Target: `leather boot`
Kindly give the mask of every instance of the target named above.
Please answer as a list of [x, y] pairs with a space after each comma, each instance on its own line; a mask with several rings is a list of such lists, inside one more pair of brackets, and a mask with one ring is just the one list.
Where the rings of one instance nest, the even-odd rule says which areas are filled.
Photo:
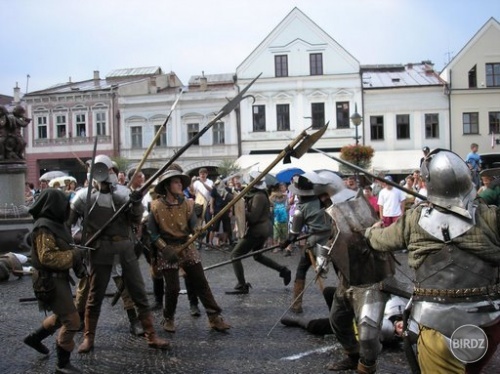
[[164, 330], [171, 333], [175, 333], [176, 330], [175, 325], [175, 319], [173, 318], [164, 318], [162, 322], [162, 326]]
[[305, 287], [305, 280], [300, 279], [296, 279], [294, 283], [294, 289], [293, 298], [294, 302], [291, 308], [291, 311], [298, 314], [303, 312], [302, 303], [304, 287]]
[[280, 271], [279, 275], [282, 279], [283, 278], [284, 285], [286, 286], [290, 283], [291, 279], [291, 272], [285, 265]]
[[137, 317], [137, 314], [134, 308], [126, 310], [128, 318], [130, 323], [130, 327], [129, 329], [130, 333], [136, 336], [142, 336], [144, 335], [144, 331]]
[[280, 321], [283, 325], [291, 327], [301, 327], [305, 329], [307, 329], [308, 326], [310, 321], [309, 319], [293, 316], [284, 316]]
[[89, 316], [86, 314], [85, 318], [85, 322], [84, 339], [78, 348], [78, 353], [88, 353], [93, 349], [94, 345], [95, 332], [96, 330], [98, 320], [98, 316]]
[[170, 349], [170, 343], [166, 340], [162, 339], [157, 336], [153, 326], [153, 317], [150, 312], [139, 316], [140, 321], [145, 332], [145, 337], [150, 348], [161, 349]]
[[376, 373], [376, 363], [372, 364], [374, 365], [369, 365], [369, 366], [363, 363], [362, 360], [359, 360], [357, 367], [357, 372], [360, 374], [372, 374]]
[[45, 354], [49, 354], [49, 349], [41, 341], [49, 336], [54, 332], [41, 327], [23, 339], [23, 342], [34, 349], [40, 353]]
[[71, 364], [70, 359], [71, 352], [65, 350], [58, 345], [56, 345], [57, 355], [57, 362], [56, 369], [55, 373], [64, 374], [79, 374], [83, 372]]
[[226, 291], [225, 293], [229, 295], [234, 295], [247, 294], [249, 293], [249, 289], [252, 288], [252, 287], [250, 283], [247, 283], [243, 284], [238, 284], [235, 286], [233, 291]]
[[351, 354], [348, 354], [348, 356], [342, 360], [340, 361], [335, 362], [326, 366], [327, 370], [336, 371], [354, 370], [358, 368], [359, 356], [360, 358], [359, 353], [355, 353]]
[[223, 318], [218, 314], [213, 314], [208, 316], [209, 320], [209, 324], [212, 329], [219, 332], [223, 332], [231, 328], [231, 326], [223, 321]]

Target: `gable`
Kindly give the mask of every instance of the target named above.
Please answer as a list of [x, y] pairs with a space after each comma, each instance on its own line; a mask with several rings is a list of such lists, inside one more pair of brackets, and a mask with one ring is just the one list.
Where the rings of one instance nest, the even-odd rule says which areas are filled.
[[284, 19], [237, 68], [237, 74], [239, 79], [253, 78], [262, 72], [262, 78], [275, 77], [274, 65], [274, 58], [278, 55], [286, 55], [288, 62], [288, 77], [310, 75], [309, 66], [309, 54], [314, 53], [321, 53], [323, 61], [323, 75], [359, 73], [359, 62], [331, 37], [302, 12], [298, 8], [294, 8]]

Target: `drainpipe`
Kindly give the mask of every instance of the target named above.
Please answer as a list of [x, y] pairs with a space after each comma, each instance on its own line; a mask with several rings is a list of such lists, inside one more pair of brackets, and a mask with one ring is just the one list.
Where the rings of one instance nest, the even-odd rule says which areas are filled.
[[361, 99], [361, 109], [363, 114], [362, 129], [362, 145], [366, 145], [365, 138], [365, 126], [366, 122], [364, 106], [364, 94], [363, 83], [362, 72], [360, 68], [360, 79]]
[[[241, 157], [242, 153], [241, 134], [241, 121], [240, 104], [238, 104], [234, 110], [236, 115], [237, 137], [238, 157], [238, 158]], [[233, 79], [234, 83], [237, 89], [237, 93], [239, 94], [241, 90], [240, 86], [237, 83], [237, 77], [236, 73], [233, 77]]]
[[449, 110], [448, 108], [449, 116], [449, 138], [450, 136], [449, 144], [449, 148], [452, 152], [453, 151], [452, 144], [452, 112], [451, 108], [452, 104], [451, 99], [452, 75], [452, 71], [450, 68], [449, 82], [448, 91], [447, 96], [448, 94], [448, 104]]

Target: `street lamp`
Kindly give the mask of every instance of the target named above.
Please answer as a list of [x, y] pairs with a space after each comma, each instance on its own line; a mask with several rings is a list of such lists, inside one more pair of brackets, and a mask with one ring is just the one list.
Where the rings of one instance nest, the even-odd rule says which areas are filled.
[[[353, 114], [351, 115], [350, 119], [353, 124], [355, 128], [355, 143], [357, 147], [359, 143], [358, 128], [362, 121], [362, 116], [358, 113], [357, 108], [357, 103], [355, 103], [355, 110]], [[356, 169], [355, 174], [356, 183], [358, 190], [360, 186], [359, 176], [358, 172]], [[356, 166], [359, 166], [359, 161], [356, 156]]]
[[355, 103], [355, 112], [351, 115], [350, 119], [353, 124], [355, 128], [355, 144], [358, 145], [359, 143], [358, 128], [360, 125], [362, 121], [362, 116], [358, 113], [357, 108], [357, 103]]

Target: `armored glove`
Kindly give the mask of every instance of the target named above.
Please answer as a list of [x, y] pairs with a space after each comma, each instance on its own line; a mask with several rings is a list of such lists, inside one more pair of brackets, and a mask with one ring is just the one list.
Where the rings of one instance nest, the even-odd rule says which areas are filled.
[[143, 195], [138, 189], [137, 191], [135, 191], [131, 192], [130, 196], [130, 200], [133, 204], [142, 203]]
[[178, 257], [176, 251], [171, 247], [167, 246], [166, 242], [160, 237], [158, 237], [153, 243], [156, 248], [157, 248], [159, 255], [164, 260], [168, 263], [174, 263], [178, 261]]

